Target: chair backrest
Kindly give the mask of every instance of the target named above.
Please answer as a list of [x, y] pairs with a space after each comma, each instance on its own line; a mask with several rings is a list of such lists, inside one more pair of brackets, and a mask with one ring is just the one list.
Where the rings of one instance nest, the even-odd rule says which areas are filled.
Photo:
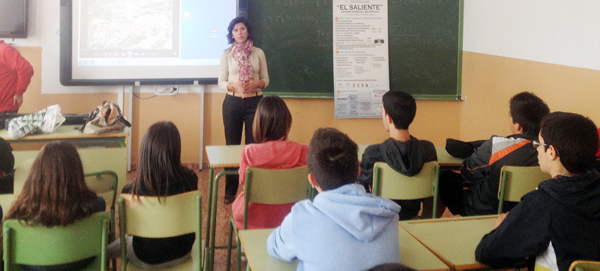
[[54, 265], [70, 263], [95, 256], [97, 258], [84, 270], [106, 270], [106, 247], [108, 239], [108, 219], [106, 213], [100, 212], [79, 220], [72, 224], [65, 227], [57, 226], [49, 228], [42, 226], [28, 226], [14, 219], [9, 219], [4, 222], [3, 229], [4, 238], [3, 242], [4, 248], [3, 255], [5, 262], [5, 270], [19, 270], [18, 264], [43, 266], [44, 265]]
[[527, 167], [517, 166], [503, 166], [501, 170], [501, 175], [500, 186], [498, 192], [499, 205], [498, 209], [498, 213], [502, 213], [503, 202], [506, 201], [519, 202], [524, 195], [536, 189], [540, 183], [551, 178], [551, 176], [541, 171], [539, 166], [531, 166]]
[[387, 164], [383, 162], [376, 162], [374, 166], [373, 177], [373, 195], [396, 200], [406, 200], [419, 199], [433, 197], [433, 218], [435, 218], [437, 201], [438, 189], [439, 167], [437, 161], [432, 161], [424, 164], [420, 172], [416, 175], [410, 177], [402, 174], [396, 171]]
[[149, 238], [161, 238], [172, 237], [190, 233], [196, 233], [198, 238], [200, 237], [201, 221], [201, 214], [200, 203], [201, 198], [199, 190], [165, 197], [134, 196], [130, 194], [121, 194], [121, 198], [118, 199], [119, 203], [119, 208], [121, 231], [125, 230], [126, 234]]
[[244, 192], [246, 201], [249, 202], [264, 204], [283, 204], [296, 202], [307, 198], [308, 189], [309, 185], [308, 180], [308, 166], [304, 166], [288, 169], [273, 169], [247, 168], [245, 180], [245, 188]]
[[[569, 269], [569, 271], [600, 271], [600, 262], [596, 261], [574, 261], [571, 265]], [[537, 269], [537, 264], [536, 267]]]
[[27, 179], [32, 167], [35, 160], [35, 158], [29, 158], [18, 165], [15, 169], [14, 178], [13, 193], [15, 197], [19, 195], [21, 192]]
[[201, 239], [202, 219], [201, 196], [200, 191], [192, 191], [184, 193], [165, 197], [136, 196], [129, 194], [122, 194], [118, 200], [119, 208], [119, 217], [121, 248], [121, 264], [122, 270], [128, 270], [128, 265], [125, 241], [125, 234], [148, 238], [164, 238], [177, 236], [190, 233], [195, 233], [197, 239], [194, 245], [196, 249], [195, 255], [197, 260], [195, 270], [201, 270], [202, 262], [202, 243]]
[[438, 162], [434, 161], [424, 164], [419, 174], [411, 177], [402, 174], [396, 171], [387, 164], [383, 162], [378, 162], [374, 164], [373, 191], [374, 195], [397, 200], [407, 200], [431, 197], [437, 194], [436, 189], [439, 170]]
[[293, 203], [314, 196], [308, 181], [308, 166], [299, 167], [287, 169], [264, 169], [248, 167], [246, 171], [244, 192], [245, 202], [244, 208], [243, 229], [247, 229], [248, 213], [248, 206], [249, 202], [264, 204], [280, 204]]
[[118, 183], [118, 175], [114, 171], [108, 170], [102, 171], [85, 173], [85, 180], [86, 184], [89, 189], [97, 194], [103, 194], [107, 192], [112, 196], [104, 198], [108, 206], [109, 205], [114, 206], [116, 199]]

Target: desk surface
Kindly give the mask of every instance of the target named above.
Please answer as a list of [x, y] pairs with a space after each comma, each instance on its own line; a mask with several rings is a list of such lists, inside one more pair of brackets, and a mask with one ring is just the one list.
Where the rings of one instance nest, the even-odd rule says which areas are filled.
[[442, 166], [447, 166], [458, 167], [462, 166], [463, 159], [451, 156], [446, 150], [445, 147], [436, 147], [436, 151], [439, 165]]
[[407, 231], [441, 259], [447, 265], [457, 270], [488, 268], [487, 266], [477, 262], [475, 259], [475, 250], [482, 237], [493, 229], [493, 224], [499, 215], [493, 215], [491, 216], [467, 217], [405, 221], [399, 222], [399, 225]]
[[239, 232], [240, 240], [247, 258], [248, 259], [248, 263], [251, 267], [253, 271], [284, 271], [288, 270], [293, 271], [297, 270], [298, 261], [292, 262], [284, 262], [269, 256], [266, 248], [266, 244], [268, 237], [273, 231], [275, 229], [262, 229], [258, 230], [240, 230]]
[[[214, 168], [227, 167], [239, 167], [239, 161], [244, 145], [231, 145], [227, 146], [223, 145], [214, 145], [212, 146], [206, 146], [206, 149], [209, 165]], [[450, 156], [447, 152], [444, 147], [436, 147], [436, 150], [440, 166], [461, 166], [463, 159]], [[362, 158], [362, 155], [369, 144], [358, 144], [359, 149], [358, 154], [359, 162]]]
[[[240, 239], [250, 265], [253, 271], [277, 270], [276, 271], [296, 270], [297, 266], [297, 261], [291, 263], [278, 260], [269, 256], [266, 247], [266, 242], [273, 229], [263, 229], [259, 230], [240, 230]], [[414, 269], [421, 270], [448, 270], [448, 266], [441, 261], [432, 253], [400, 226], [399, 233], [401, 259], [404, 264]]]
[[21, 138], [12, 138], [8, 136], [8, 130], [0, 130], [0, 136], [7, 141], [17, 141], [44, 140], [69, 139], [78, 138], [110, 138], [121, 137], [123, 138], [128, 136], [127, 129], [124, 132], [100, 135], [93, 135], [80, 133], [78, 129], [82, 125], [64, 125], [57, 128], [57, 130], [52, 133], [44, 134], [29, 135], [25, 137]]

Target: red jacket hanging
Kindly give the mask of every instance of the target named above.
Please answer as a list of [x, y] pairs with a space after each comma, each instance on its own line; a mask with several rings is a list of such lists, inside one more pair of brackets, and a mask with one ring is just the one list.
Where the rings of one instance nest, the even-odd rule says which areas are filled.
[[0, 112], [9, 111], [15, 111], [19, 109], [19, 105], [14, 102], [14, 95], [23, 95], [27, 88], [34, 73], [33, 68], [29, 62], [13, 47], [0, 40]]

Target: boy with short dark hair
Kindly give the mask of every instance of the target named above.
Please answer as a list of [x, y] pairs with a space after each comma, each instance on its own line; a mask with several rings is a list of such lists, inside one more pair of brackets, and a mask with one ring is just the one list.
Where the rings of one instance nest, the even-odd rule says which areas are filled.
[[[389, 138], [381, 144], [372, 145], [367, 147], [362, 157], [362, 161], [360, 166], [361, 172], [358, 178], [358, 183], [363, 184], [367, 190], [370, 190], [373, 182], [373, 167], [376, 162], [385, 162], [396, 171], [407, 176], [413, 176], [419, 174], [424, 163], [438, 160], [435, 147], [431, 142], [424, 140], [419, 140], [411, 135], [408, 129], [416, 114], [416, 101], [411, 95], [405, 92], [397, 91], [389, 91], [382, 96], [383, 108], [383, 121], [384, 127], [389, 133]], [[421, 208], [422, 199], [417, 200], [393, 200], [402, 207], [399, 214], [399, 220], [405, 220], [413, 218], [417, 216]]]
[[[550, 112], [546, 103], [533, 93], [523, 92], [512, 97], [510, 101], [510, 116], [512, 120], [510, 126], [513, 135], [506, 137], [494, 136], [485, 142], [470, 156], [464, 160], [459, 174], [451, 171], [444, 172], [440, 175], [439, 188], [441, 198], [443, 202], [454, 215], [459, 214], [463, 216], [496, 214], [499, 205], [498, 194], [501, 168], [506, 165], [517, 166], [538, 166], [536, 150], [532, 148], [531, 141], [536, 139], [542, 118]], [[512, 208], [515, 203], [508, 202], [504, 204], [505, 210]]]
[[528, 270], [533, 270], [533, 260], [535, 259], [536, 271], [540, 266], [552, 270], [567, 271], [574, 260], [600, 260], [600, 185], [600, 174], [593, 169], [594, 157], [599, 145], [598, 133], [593, 122], [587, 118], [577, 114], [560, 112], [553, 112], [544, 118], [539, 136], [539, 142], [533, 142], [538, 154], [539, 164], [542, 171], [549, 174], [552, 178], [541, 183], [538, 189], [525, 195], [512, 211], [499, 217], [495, 225], [496, 229], [483, 237], [476, 251], [476, 260], [494, 267], [507, 266], [528, 258], [531, 260]]
[[333, 128], [321, 128], [316, 131], [310, 143], [307, 156], [307, 162], [310, 173], [308, 177], [310, 184], [320, 192], [312, 201], [306, 200], [296, 203], [281, 225], [272, 233], [267, 242], [267, 249], [270, 256], [286, 261], [299, 260], [298, 270], [364, 270], [383, 263], [400, 263], [398, 231], [398, 212], [400, 207], [392, 201], [367, 194], [363, 186], [355, 183], [359, 172], [357, 155], [358, 147], [348, 136]]

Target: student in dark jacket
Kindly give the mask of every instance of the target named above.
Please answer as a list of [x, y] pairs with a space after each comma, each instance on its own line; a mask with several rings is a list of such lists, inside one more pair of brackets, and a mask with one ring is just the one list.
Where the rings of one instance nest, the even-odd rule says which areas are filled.
[[[141, 196], [155, 196], [164, 197], [191, 191], [198, 190], [198, 179], [195, 173], [181, 164], [181, 144], [180, 135], [176, 126], [171, 122], [158, 122], [151, 126], [142, 139], [138, 164], [137, 176], [133, 183], [126, 185], [121, 192]], [[176, 237], [164, 238], [154, 238], [128, 237], [128, 256], [135, 265], [146, 268], [164, 268], [176, 265], [188, 259], [194, 242], [196, 238], [194, 232]]]
[[[532, 93], [522, 92], [512, 97], [510, 101], [511, 132], [514, 134], [507, 137], [494, 136], [485, 142], [470, 156], [464, 160], [459, 174], [451, 171], [443, 172], [440, 176], [439, 186], [440, 196], [443, 202], [454, 215], [459, 214], [463, 216], [474, 215], [484, 215], [497, 213], [498, 203], [498, 192], [501, 168], [506, 165], [517, 166], [538, 166], [537, 154], [531, 143], [537, 136], [542, 118], [549, 113], [549, 108], [541, 99]], [[515, 205], [507, 203], [505, 207], [509, 209]]]
[[600, 185], [600, 174], [593, 169], [594, 157], [599, 145], [598, 133], [592, 121], [578, 114], [554, 112], [544, 118], [539, 136], [539, 142], [534, 142], [538, 155], [541, 170], [553, 177], [541, 183], [538, 189], [525, 195], [512, 211], [499, 217], [495, 225], [497, 228], [483, 237], [476, 250], [476, 259], [480, 262], [498, 268], [510, 265], [528, 258], [530, 262], [529, 270], [533, 270], [532, 262], [535, 262], [536, 267], [544, 267], [550, 270], [567, 271], [574, 260], [600, 260]]
[[[416, 113], [416, 103], [414, 98], [410, 94], [399, 91], [389, 91], [382, 97], [383, 107], [383, 122], [385, 129], [389, 132], [390, 138], [380, 144], [367, 147], [362, 157], [362, 161], [360, 167], [361, 172], [357, 182], [370, 191], [373, 183], [373, 167], [376, 162], [385, 162], [396, 171], [407, 176], [413, 176], [418, 174], [421, 170], [424, 163], [438, 160], [435, 147], [431, 142], [424, 140], [419, 140], [411, 135], [408, 129], [414, 118]], [[399, 214], [399, 220], [406, 220], [416, 217], [419, 213], [422, 200], [396, 200], [394, 201], [402, 207]]]

